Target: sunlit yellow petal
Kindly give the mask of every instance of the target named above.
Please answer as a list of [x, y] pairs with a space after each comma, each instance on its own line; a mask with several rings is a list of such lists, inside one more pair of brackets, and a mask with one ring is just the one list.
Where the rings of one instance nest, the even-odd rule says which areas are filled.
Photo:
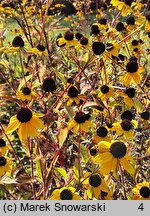
[[68, 124], [68, 128], [69, 130], [76, 126], [77, 122], [73, 119], [71, 119]]
[[72, 128], [74, 129], [72, 129], [74, 133], [77, 133], [79, 130], [80, 126], [81, 125], [77, 124]]
[[42, 120], [35, 117], [32, 117], [29, 123], [35, 128], [38, 128], [43, 129], [44, 128], [44, 124]]
[[19, 138], [21, 141], [22, 142], [26, 141], [28, 136], [28, 131], [27, 133], [28, 128], [27, 130], [27, 124], [26, 123], [22, 123], [19, 128], [18, 132]]
[[9, 134], [16, 130], [18, 127], [19, 129], [20, 124], [21, 124], [14, 115], [10, 120], [10, 122], [8, 126], [5, 130], [6, 134]]
[[120, 158], [120, 161], [124, 168], [127, 172], [133, 175], [135, 171], [132, 165], [128, 162], [126, 158], [122, 158], [121, 160]]

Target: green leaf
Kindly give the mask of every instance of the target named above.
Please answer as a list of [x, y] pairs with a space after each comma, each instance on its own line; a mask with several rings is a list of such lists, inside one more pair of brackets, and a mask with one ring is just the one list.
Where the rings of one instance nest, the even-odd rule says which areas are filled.
[[74, 114], [73, 108], [71, 107], [65, 106], [65, 108], [70, 118], [73, 118]]
[[82, 161], [86, 163], [88, 162], [89, 158], [88, 151], [87, 153], [87, 148], [83, 145], [81, 143], [81, 151]]
[[91, 189], [88, 189], [86, 192], [87, 195], [89, 199], [92, 199], [92, 193]]
[[59, 143], [60, 148], [61, 148], [65, 141], [68, 135], [68, 128], [66, 127], [64, 128], [60, 131], [59, 137], [58, 135]]
[[36, 176], [39, 182], [43, 182], [43, 172], [42, 171], [44, 167], [44, 159], [41, 159], [37, 158], [36, 161]]
[[63, 74], [60, 72], [55, 71], [56, 74], [59, 78], [64, 86], [66, 86], [66, 80]]
[[0, 184], [4, 185], [5, 184], [16, 184], [17, 183], [15, 179], [9, 176], [3, 176], [0, 180]]
[[143, 106], [141, 102], [137, 99], [134, 98], [133, 101], [134, 99], [135, 108], [136, 108], [138, 112], [143, 112]]
[[57, 168], [54, 169], [59, 173], [57, 174], [60, 174], [65, 180], [67, 177], [67, 171], [66, 173], [65, 169], [57, 167]]
[[79, 176], [78, 163], [78, 159], [76, 159], [74, 164], [73, 171], [73, 176], [76, 181], [79, 182]]

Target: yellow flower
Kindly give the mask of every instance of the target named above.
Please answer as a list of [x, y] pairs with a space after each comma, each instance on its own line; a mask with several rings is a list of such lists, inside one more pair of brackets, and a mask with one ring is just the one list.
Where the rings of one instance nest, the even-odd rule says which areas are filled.
[[39, 48], [37, 47], [39, 46], [32, 48], [29, 50], [28, 49], [28, 53], [30, 53], [41, 56], [44, 55], [44, 56], [48, 56], [48, 54], [46, 50], [44, 48], [43, 50]]
[[102, 9], [99, 8], [97, 11], [96, 18], [98, 19], [102, 17], [103, 15]]
[[137, 25], [142, 25], [143, 23], [144, 27], [144, 29], [147, 33], [148, 32], [150, 31], [150, 13], [148, 12], [145, 16], [141, 15], [138, 14], [140, 13], [135, 14], [138, 18], [136, 22]]
[[11, 159], [6, 156], [0, 156], [0, 177], [6, 173], [10, 173], [12, 169], [12, 161], [10, 160]]
[[107, 114], [105, 111], [103, 106], [96, 105], [92, 105], [94, 106], [91, 106], [93, 113], [94, 116], [96, 116], [100, 114], [103, 114], [105, 117]]
[[100, 18], [98, 22], [98, 26], [100, 31], [104, 30], [108, 30], [109, 26], [108, 27], [107, 19], [105, 18]]
[[99, 143], [101, 141], [109, 141], [107, 142], [111, 141], [111, 139], [108, 135], [107, 137], [108, 133], [108, 129], [106, 128], [107, 127], [101, 126], [97, 129], [96, 134], [97, 135], [94, 135], [93, 139], [94, 143]]
[[63, 187], [60, 189], [56, 189], [54, 190], [50, 199], [51, 200], [80, 200], [81, 198], [77, 192], [74, 192], [77, 190], [73, 187]]
[[20, 100], [24, 100], [22, 101], [28, 100], [29, 101], [36, 97], [36, 93], [32, 91], [31, 90], [31, 89], [27, 87], [23, 87], [22, 90], [18, 89], [16, 95], [17, 95], [17, 99]]
[[42, 121], [42, 120], [39, 119], [39, 117], [43, 117], [43, 114], [39, 113], [35, 113], [29, 109], [24, 107], [22, 107], [18, 110], [17, 114], [11, 117], [10, 122], [8, 126], [5, 130], [6, 133], [9, 134], [18, 129], [18, 134], [21, 141], [21, 142], [26, 141], [29, 136], [35, 137], [36, 135], [37, 137], [38, 132], [37, 130], [38, 128], [43, 129], [44, 125]]
[[140, 55], [141, 49], [141, 44], [140, 40], [137, 40], [136, 39], [132, 40], [132, 41], [129, 45], [129, 47], [131, 51], [132, 53], [132, 51], [136, 53], [139, 53]]
[[68, 124], [68, 129], [70, 130], [72, 129], [74, 133], [77, 133], [79, 131], [83, 131], [88, 132], [90, 127], [93, 127], [94, 126], [92, 122], [91, 122], [87, 120], [91, 117], [90, 116], [89, 114], [85, 114], [84, 112], [80, 111], [78, 112], [77, 112], [74, 118], [75, 119], [71, 119]]
[[65, 32], [64, 37], [60, 37], [58, 38], [56, 43], [57, 43], [60, 48], [62, 46], [65, 45], [70, 47], [71, 46], [76, 46], [78, 44], [78, 40], [74, 39], [74, 35], [73, 31], [69, 30]]
[[0, 155], [5, 155], [8, 148], [7, 147], [6, 143], [4, 139], [0, 138]]
[[132, 190], [134, 194], [132, 198], [132, 200], [150, 200], [150, 183], [146, 181], [143, 181], [143, 182], [136, 185]]
[[126, 25], [125, 26], [129, 33], [130, 33], [135, 30], [138, 26], [136, 25], [136, 21], [134, 16], [132, 15], [131, 15], [127, 17], [126, 21]]
[[123, 166], [126, 171], [132, 175], [134, 174], [134, 169], [131, 163], [134, 164], [134, 161], [132, 157], [127, 154], [127, 149], [126, 145], [122, 142], [116, 140], [116, 141], [109, 142], [103, 141], [98, 144], [99, 149], [101, 149], [100, 153], [96, 155], [95, 159], [95, 163], [99, 163], [101, 164], [100, 169], [100, 173], [104, 175], [108, 175], [113, 169], [114, 176], [116, 179], [119, 169], [120, 166]]
[[127, 140], [128, 139], [133, 139], [134, 132], [131, 130], [133, 130], [133, 126], [137, 127], [137, 123], [138, 124], [135, 120], [131, 120], [131, 121], [128, 119], [124, 119], [120, 122], [114, 123], [113, 124], [112, 130], [116, 131], [116, 133], [119, 137], [120, 136], [124, 134]]
[[123, 92], [119, 90], [117, 91], [118, 95], [123, 97], [124, 98], [124, 102], [127, 106], [132, 107], [134, 106], [134, 100], [135, 94], [136, 92], [134, 88], [128, 88]]
[[125, 86], [127, 86], [132, 83], [140, 84], [140, 83], [142, 79], [142, 77], [140, 73], [143, 72], [144, 68], [143, 67], [139, 67], [137, 62], [135, 61], [129, 61], [126, 66], [126, 70], [127, 72], [122, 78], [121, 76], [121, 81], [123, 82]]
[[92, 197], [89, 198], [92, 198], [93, 196], [97, 199], [99, 199], [99, 198], [101, 191], [103, 191], [107, 193], [108, 192], [108, 188], [105, 182], [101, 176], [100, 173], [97, 172], [97, 173], [86, 172], [83, 177], [83, 180], [81, 179], [82, 184], [84, 188], [88, 188], [88, 191], [89, 189], [92, 193]]
[[112, 41], [107, 43], [106, 44], [107, 55], [108, 53], [111, 57], [111, 55], [116, 56], [118, 56], [118, 54], [120, 50], [122, 45], [117, 43], [116, 41]]
[[68, 99], [67, 102], [67, 106], [71, 106], [73, 103], [74, 102], [77, 104], [75, 105], [79, 105], [80, 101], [79, 98], [78, 89], [74, 86], [73, 85], [69, 87], [67, 95], [63, 96]]
[[114, 89], [110, 86], [106, 85], [102, 85], [100, 88], [100, 92], [99, 92], [98, 96], [102, 101], [105, 100], [106, 100], [114, 96], [114, 92], [113, 91]]
[[131, 7], [132, 7], [133, 0], [130, 1], [126, 0], [124, 2], [117, 0], [111, 0], [111, 4], [115, 7], [117, 7], [120, 12], [121, 12], [122, 16], [125, 16], [132, 13], [133, 11]]

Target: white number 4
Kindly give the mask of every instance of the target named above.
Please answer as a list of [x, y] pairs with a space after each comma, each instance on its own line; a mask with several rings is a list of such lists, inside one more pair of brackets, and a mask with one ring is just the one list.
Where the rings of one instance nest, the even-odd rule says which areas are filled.
[[138, 208], [139, 210], [143, 211], [144, 210], [143, 203], [141, 203]]

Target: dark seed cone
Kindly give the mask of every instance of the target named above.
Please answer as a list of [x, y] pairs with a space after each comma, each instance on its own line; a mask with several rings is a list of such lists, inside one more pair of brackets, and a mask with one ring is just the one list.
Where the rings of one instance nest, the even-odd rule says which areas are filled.
[[134, 61], [129, 61], [126, 66], [126, 68], [127, 72], [132, 73], [133, 73], [137, 72], [138, 68], [138, 63]]
[[70, 190], [66, 189], [64, 189], [60, 194], [60, 199], [63, 200], [72, 200], [73, 196], [72, 192]]
[[122, 31], [125, 30], [124, 24], [122, 22], [118, 22], [116, 26], [116, 30], [118, 31]]
[[22, 38], [23, 37], [17, 36], [13, 39], [12, 44], [12, 46], [17, 47], [24, 47], [24, 42]]
[[40, 44], [38, 44], [36, 48], [40, 51], [45, 51], [45, 46], [44, 46]]
[[132, 113], [130, 112], [132, 111], [127, 110], [125, 111], [121, 114], [121, 118], [122, 120], [127, 119], [129, 119], [131, 121], [133, 118], [134, 120], [134, 117]]
[[74, 33], [70, 30], [69, 30], [65, 32], [64, 36], [65, 40], [70, 41], [72, 41], [74, 37]]
[[92, 44], [92, 49], [95, 55], [99, 55], [103, 53], [105, 50], [105, 45], [101, 42], [97, 42], [99, 41], [95, 42]]
[[135, 18], [133, 16], [129, 16], [126, 20], [126, 23], [129, 25], [134, 25], [135, 23]]
[[49, 78], [45, 78], [42, 85], [42, 89], [46, 92], [52, 92], [56, 90], [56, 87], [55, 82], [52, 78], [48, 77]]
[[98, 27], [98, 25], [92, 25], [91, 28], [91, 35], [94, 34], [92, 35], [97, 35], [101, 32], [100, 31]]
[[78, 32], [75, 34], [75, 38], [79, 41], [83, 36], [80, 32]]

